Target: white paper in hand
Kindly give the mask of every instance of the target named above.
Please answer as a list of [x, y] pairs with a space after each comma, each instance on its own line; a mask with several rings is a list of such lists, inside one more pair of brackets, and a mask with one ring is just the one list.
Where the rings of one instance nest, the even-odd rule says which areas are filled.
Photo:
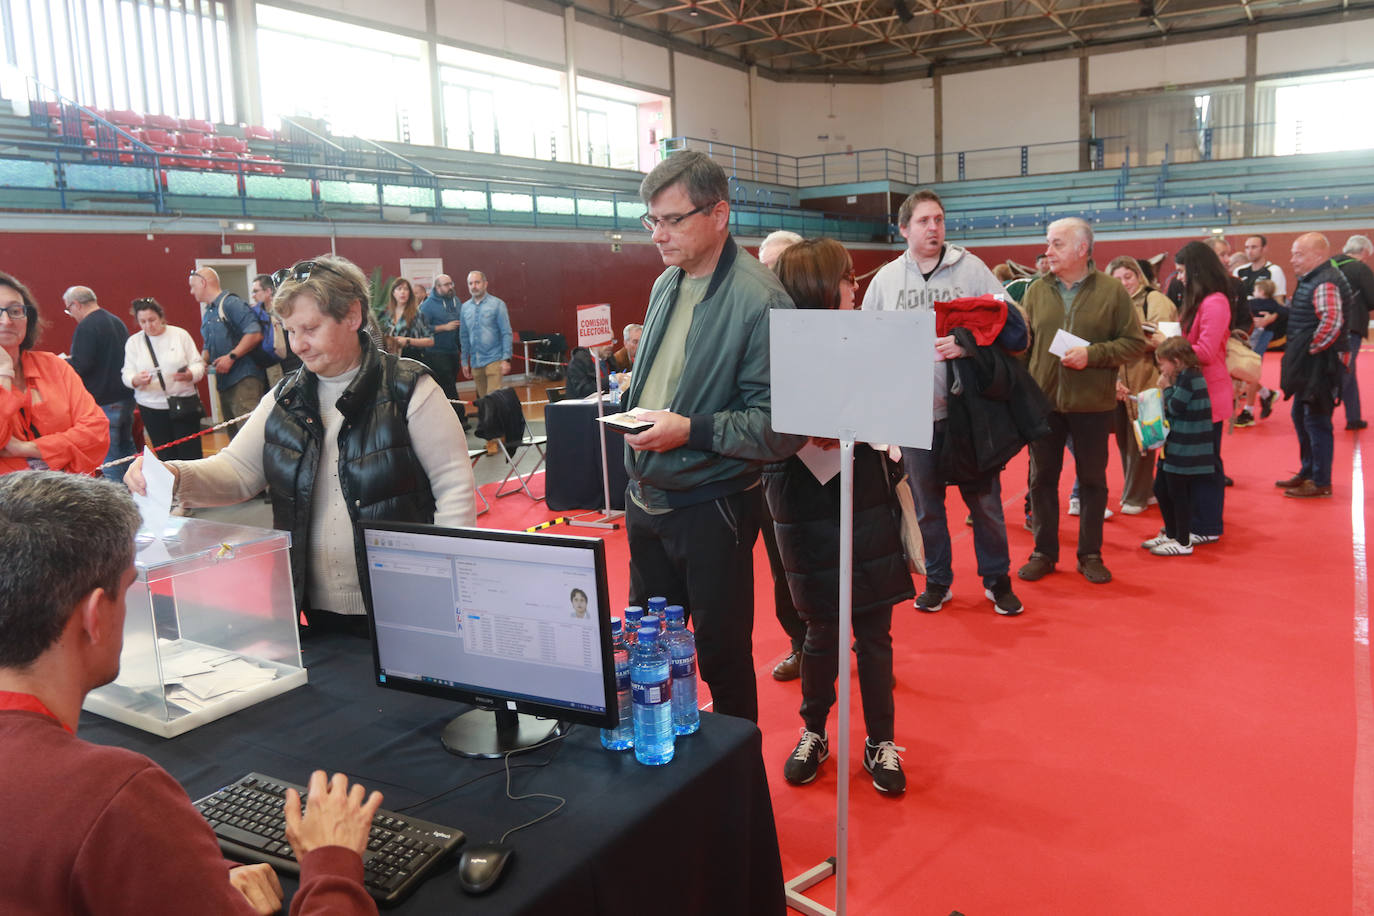
[[1160, 333], [1167, 337], [1182, 336], [1182, 328], [1180, 322], [1159, 322], [1157, 326]]
[[840, 471], [842, 453], [840, 447], [827, 450], [809, 442], [798, 451], [797, 456], [810, 471], [820, 484], [825, 485]]
[[159, 538], [163, 536], [171, 515], [172, 501], [175, 479], [170, 471], [155, 455], [150, 448], [145, 446], [142, 469], [146, 484], [147, 496], [133, 494], [133, 498], [140, 511], [142, 519], [142, 530]]
[[1068, 350], [1077, 347], [1086, 347], [1090, 345], [1089, 341], [1083, 339], [1060, 328], [1056, 333], [1048, 349], [1050, 353], [1062, 359]]

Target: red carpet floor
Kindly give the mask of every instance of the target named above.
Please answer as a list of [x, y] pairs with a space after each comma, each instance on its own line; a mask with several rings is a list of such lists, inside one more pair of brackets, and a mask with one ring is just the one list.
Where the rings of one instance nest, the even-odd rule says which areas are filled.
[[[907, 604], [895, 613], [897, 742], [901, 746], [910, 790], [898, 800], [878, 796], [856, 758], [851, 762], [848, 912], [862, 914], [946, 914], [1374, 913], [1374, 739], [1364, 559], [1365, 482], [1357, 433], [1342, 431], [1345, 415], [1338, 407], [1333, 500], [1287, 500], [1272, 483], [1297, 469], [1297, 446], [1285, 402], [1271, 418], [1224, 437], [1223, 458], [1236, 486], [1227, 492], [1224, 538], [1186, 558], [1155, 558], [1137, 546], [1160, 527], [1158, 512], [1106, 521], [1104, 558], [1116, 578], [1106, 586], [1091, 586], [1072, 568], [1077, 527], [1066, 517], [1060, 570], [1038, 583], [1016, 583], [1028, 611], [1019, 618], [1000, 618], [982, 595], [967, 527], [955, 531], [955, 599], [936, 615], [920, 615]], [[755, 641], [764, 746], [786, 875], [795, 876], [835, 852], [835, 757], [809, 786], [791, 787], [781, 779], [782, 764], [797, 739], [799, 683], [776, 683], [767, 675], [788, 646], [773, 617], [766, 559], [758, 546]], [[1031, 536], [1018, 526], [1026, 470], [1023, 456], [1003, 476], [1014, 568], [1031, 553]], [[553, 515], [522, 496], [502, 499], [483, 525], [526, 528]], [[627, 557], [623, 530], [607, 534], [613, 607], [626, 600]], [[855, 679], [851, 750], [863, 741]], [[833, 879], [810, 892], [828, 906], [835, 900]], [[1374, 370], [1367, 350], [1360, 375], [1374, 398]], [[1277, 381], [1277, 355], [1268, 357], [1265, 380]], [[1119, 468], [1112, 468], [1113, 509], [1119, 497]]]

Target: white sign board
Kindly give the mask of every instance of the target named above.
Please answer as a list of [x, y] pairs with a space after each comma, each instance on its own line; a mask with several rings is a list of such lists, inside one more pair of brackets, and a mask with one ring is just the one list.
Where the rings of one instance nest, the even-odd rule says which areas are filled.
[[889, 311], [783, 310], [770, 312], [772, 427], [779, 432], [929, 449], [932, 438], [935, 317], [932, 311]]
[[591, 348], [609, 345], [614, 341], [614, 335], [610, 304], [577, 305], [577, 346]]
[[427, 291], [433, 287], [434, 278], [443, 273], [443, 262], [441, 258], [402, 258], [400, 262], [400, 276], [408, 281], [413, 285], [423, 285]]

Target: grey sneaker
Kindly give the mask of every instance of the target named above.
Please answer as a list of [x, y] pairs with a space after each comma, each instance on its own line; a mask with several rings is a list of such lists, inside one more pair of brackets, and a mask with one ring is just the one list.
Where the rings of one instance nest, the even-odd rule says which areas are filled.
[[985, 588], [985, 596], [994, 603], [996, 612], [1000, 615], [1007, 616], [1015, 616], [1021, 614], [1024, 608], [1020, 599], [1013, 593], [1010, 576], [1002, 576], [990, 586]]
[[952, 598], [952, 591], [949, 586], [927, 582], [926, 588], [915, 600], [915, 608], [920, 611], [928, 613], [934, 613], [939, 611], [945, 602]]
[[883, 795], [900, 795], [906, 791], [906, 779], [901, 766], [901, 759], [898, 752], [905, 751], [904, 747], [897, 746], [891, 741], [885, 741], [875, 744], [866, 738], [863, 762], [865, 770], [872, 775], [875, 788]]
[[828, 758], [828, 738], [824, 735], [808, 731], [803, 726], [799, 742], [785, 763], [784, 777], [787, 782], [797, 785], [807, 784], [817, 777], [820, 765]]

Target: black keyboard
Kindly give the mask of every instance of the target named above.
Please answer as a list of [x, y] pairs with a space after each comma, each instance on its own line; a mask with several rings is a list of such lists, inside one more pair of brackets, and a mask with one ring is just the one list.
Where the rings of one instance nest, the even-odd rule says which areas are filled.
[[[286, 838], [283, 805], [287, 788], [295, 788], [305, 802], [306, 788], [257, 773], [250, 773], [194, 803], [216, 833], [221, 848], [230, 859], [252, 863], [266, 863], [283, 872], [299, 875], [300, 867]], [[392, 906], [407, 898], [466, 837], [460, 830], [379, 809], [374, 817], [367, 848], [363, 855], [364, 881], [367, 891], [380, 905]]]

